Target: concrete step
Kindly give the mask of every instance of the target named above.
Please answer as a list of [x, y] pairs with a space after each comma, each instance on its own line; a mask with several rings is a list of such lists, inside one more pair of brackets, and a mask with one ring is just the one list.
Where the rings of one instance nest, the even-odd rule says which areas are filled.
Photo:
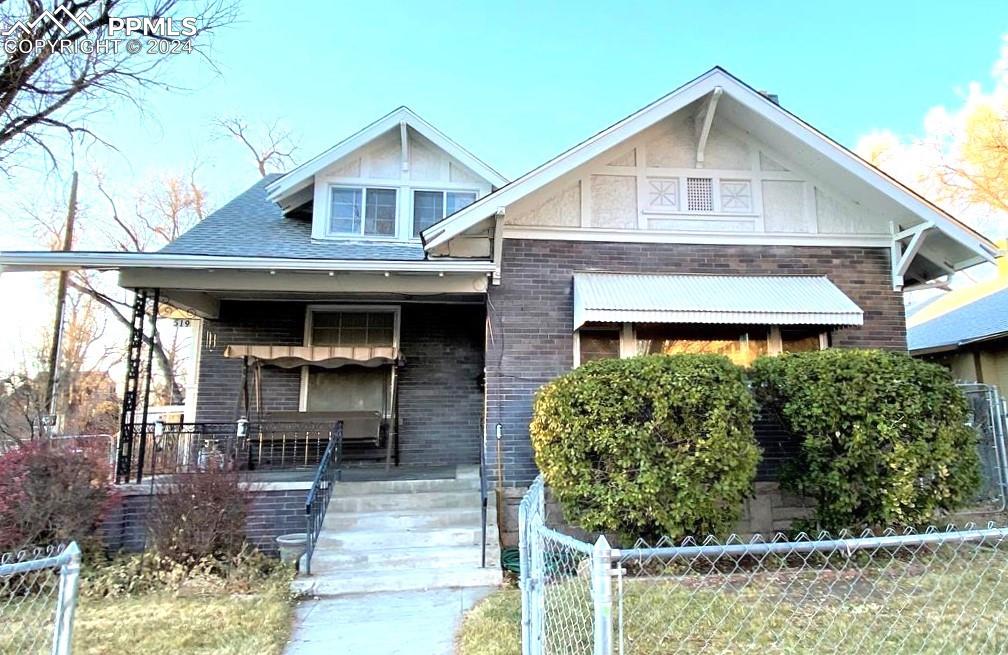
[[479, 491], [479, 482], [478, 478], [448, 479], [426, 479], [383, 481], [339, 481], [333, 487], [333, 497], [341, 497], [393, 493], [420, 493], [440, 491]]
[[[379, 571], [478, 567], [481, 563], [482, 551], [478, 546], [452, 546], [448, 547], [409, 547], [376, 551], [355, 551], [327, 549], [316, 550], [312, 560], [312, 574], [323, 574], [328, 572], [352, 570], [361, 571]], [[489, 567], [499, 567], [500, 552], [495, 541], [487, 547], [486, 561]]]
[[469, 491], [436, 491], [421, 493], [384, 493], [356, 496], [334, 496], [328, 506], [327, 513], [374, 512], [392, 510], [425, 510], [450, 508], [463, 509], [480, 509], [480, 493]]
[[347, 531], [320, 534], [317, 548], [322, 549], [328, 548], [352, 550], [365, 550], [399, 548], [404, 546], [415, 547], [466, 546], [477, 546], [481, 543], [482, 535], [480, 529], [464, 528], [442, 528], [440, 529], [414, 530], [387, 530], [383, 531], [373, 530]]
[[[382, 530], [396, 529], [403, 530], [450, 527], [479, 527], [482, 521], [481, 511], [478, 507], [464, 509], [448, 508], [417, 511], [391, 510], [387, 511], [350, 513], [327, 512], [323, 524], [323, 531], [333, 530], [337, 531], [361, 529]], [[496, 528], [496, 512], [494, 507], [487, 507], [488, 532], [491, 527]]]
[[495, 565], [487, 568], [471, 567], [461, 567], [454, 569], [420, 569], [408, 570], [336, 572], [300, 577], [293, 582], [294, 592], [317, 596], [330, 596], [387, 591], [428, 590], [426, 589], [492, 586], [501, 584], [502, 576], [500, 569]]

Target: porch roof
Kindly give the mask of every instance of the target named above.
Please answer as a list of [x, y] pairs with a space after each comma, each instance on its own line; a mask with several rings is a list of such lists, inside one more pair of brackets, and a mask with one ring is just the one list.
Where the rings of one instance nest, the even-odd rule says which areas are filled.
[[574, 328], [579, 328], [588, 322], [629, 322], [784, 325], [860, 325], [864, 322], [862, 309], [825, 277], [799, 276], [639, 275], [600, 273], [583, 273], [574, 275]]

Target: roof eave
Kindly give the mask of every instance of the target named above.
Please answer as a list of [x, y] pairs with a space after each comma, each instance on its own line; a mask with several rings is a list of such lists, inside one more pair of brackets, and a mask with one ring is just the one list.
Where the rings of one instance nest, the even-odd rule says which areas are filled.
[[507, 185], [507, 179], [494, 169], [408, 108], [403, 105], [294, 169], [268, 185], [266, 189], [268, 198], [275, 203], [286, 196], [303, 188], [312, 182], [315, 174], [403, 122], [434, 143], [443, 150], [495, 186]]
[[33, 272], [89, 269], [94, 270], [119, 270], [133, 268], [144, 268], [204, 270], [209, 269], [222, 270], [305, 271], [403, 272], [492, 273], [494, 269], [493, 262], [483, 260], [457, 259], [419, 260], [355, 260], [237, 257], [156, 253], [51, 252], [0, 252], [0, 272]]

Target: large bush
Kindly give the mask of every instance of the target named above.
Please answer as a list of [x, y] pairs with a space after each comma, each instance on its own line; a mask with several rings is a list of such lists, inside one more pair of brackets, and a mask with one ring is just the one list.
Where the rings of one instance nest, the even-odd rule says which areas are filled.
[[113, 500], [109, 466], [103, 450], [80, 447], [60, 447], [43, 440], [24, 444], [0, 455], [0, 551], [77, 541], [86, 550], [101, 546], [101, 519]]
[[206, 560], [223, 560], [233, 557], [242, 550], [245, 544], [245, 528], [249, 499], [236, 472], [212, 468], [204, 472], [176, 476], [164, 484], [153, 507], [149, 528], [153, 548], [165, 558], [187, 565], [193, 565]]
[[723, 357], [711, 355], [656, 355], [622, 359], [610, 359], [587, 364], [545, 385], [536, 396], [531, 432], [538, 467], [565, 510], [567, 518], [588, 530], [615, 532], [630, 538], [640, 536], [651, 539], [661, 535], [677, 538], [689, 534], [703, 535], [726, 530], [738, 517], [744, 497], [750, 492], [759, 456], [752, 429], [754, 405], [739, 368]]
[[752, 377], [758, 398], [778, 414], [786, 428], [802, 440], [799, 458], [784, 470], [783, 485], [818, 501], [816, 519], [820, 527], [832, 530], [894, 525], [912, 525], [929, 521], [937, 510], [957, 509], [972, 497], [979, 484], [979, 465], [974, 432], [965, 425], [967, 405], [947, 369], [915, 359], [905, 354], [870, 350], [831, 349], [823, 351], [762, 358], [753, 366]]

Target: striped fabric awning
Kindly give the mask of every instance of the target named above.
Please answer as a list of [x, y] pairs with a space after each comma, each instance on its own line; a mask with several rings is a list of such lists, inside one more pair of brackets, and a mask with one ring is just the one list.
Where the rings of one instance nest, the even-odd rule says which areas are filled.
[[574, 329], [590, 322], [610, 322], [777, 325], [823, 325], [854, 326], [863, 324], [863, 313], [860, 307], [824, 276], [752, 276], [577, 273], [574, 277]]
[[294, 346], [272, 345], [249, 345], [237, 344], [227, 346], [224, 351], [224, 356], [230, 358], [248, 357], [265, 363], [283, 368], [294, 368], [306, 365], [332, 369], [347, 365], [355, 365], [373, 367], [395, 363], [399, 358], [398, 348], [383, 346]]

